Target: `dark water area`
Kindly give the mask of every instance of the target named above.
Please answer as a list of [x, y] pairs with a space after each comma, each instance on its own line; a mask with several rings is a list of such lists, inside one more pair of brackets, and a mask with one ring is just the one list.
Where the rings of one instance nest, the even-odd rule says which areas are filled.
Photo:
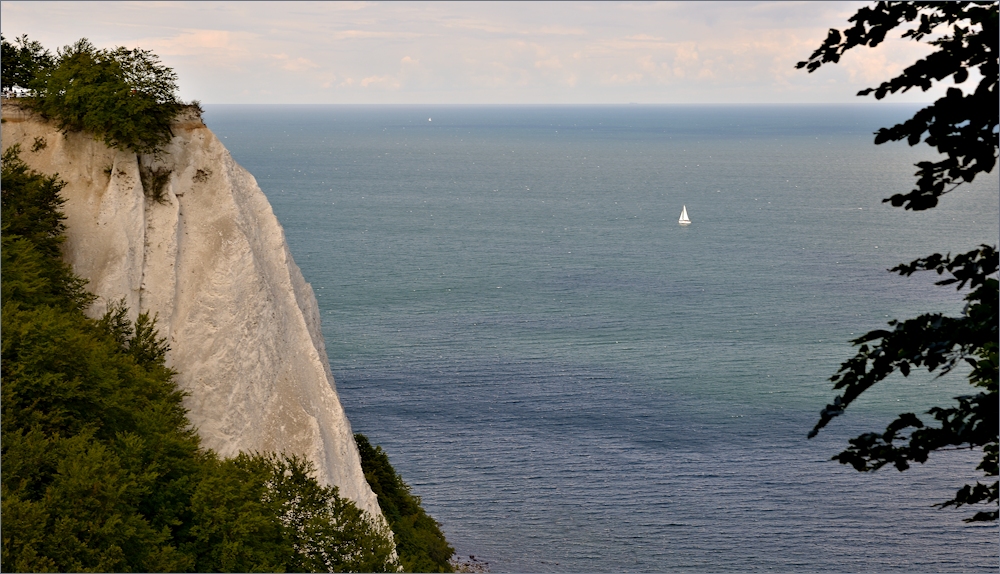
[[[297, 262], [318, 296], [328, 353], [342, 402], [355, 429], [382, 446], [458, 551], [488, 561], [493, 571], [996, 571], [998, 527], [962, 523], [972, 511], [931, 508], [975, 476], [976, 452], [946, 452], [902, 474], [890, 469], [863, 475], [828, 460], [859, 432], [882, 429], [898, 412], [920, 412], [969, 390], [961, 372], [939, 379], [921, 372], [883, 382], [813, 440], [805, 439], [821, 408], [834, 397], [828, 379], [852, 353], [848, 340], [888, 321], [930, 311], [959, 314], [962, 294], [933, 284], [935, 276], [900, 278], [885, 269], [934, 252], [965, 252], [1000, 235], [997, 177], [985, 178], [950, 194], [933, 210], [914, 214], [880, 203], [884, 197], [913, 188], [914, 162], [934, 158], [927, 146], [872, 145], [872, 131], [912, 116], [914, 106], [880, 104], [848, 106], [493, 106], [206, 106], [205, 121], [267, 193]], [[694, 222], [686, 228], [676, 222], [683, 205]]]

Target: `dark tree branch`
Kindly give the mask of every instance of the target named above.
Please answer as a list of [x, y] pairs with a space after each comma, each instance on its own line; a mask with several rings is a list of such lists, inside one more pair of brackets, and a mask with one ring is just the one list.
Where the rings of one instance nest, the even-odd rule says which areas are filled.
[[[897, 370], [906, 377], [915, 368], [926, 368], [930, 373], [939, 370], [942, 376], [963, 361], [971, 366], [970, 384], [983, 390], [973, 395], [954, 397], [958, 405], [948, 408], [934, 407], [927, 412], [939, 426], [929, 426], [913, 413], [902, 414], [881, 433], [866, 433], [848, 441], [851, 446], [832, 458], [861, 472], [875, 471], [889, 464], [901, 471], [908, 469], [911, 462], [925, 463], [932, 451], [954, 448], [982, 448], [985, 456], [977, 468], [989, 476], [997, 476], [998, 414], [998, 323], [997, 318], [998, 280], [989, 276], [996, 274], [1000, 260], [995, 248], [983, 244], [979, 249], [953, 257], [936, 254], [891, 269], [906, 277], [918, 271], [933, 271], [941, 275], [948, 274], [938, 285], [955, 285], [958, 290], [968, 285], [972, 290], [966, 297], [967, 304], [962, 317], [948, 317], [938, 314], [927, 314], [904, 322], [890, 321], [893, 330], [874, 330], [852, 341], [860, 347], [855, 357], [846, 361], [831, 379], [842, 393], [821, 412], [820, 420], [809, 434], [810, 439], [865, 391]], [[977, 483], [976, 487], [966, 486], [951, 500], [938, 505], [942, 507], [979, 503], [997, 503], [996, 484], [988, 487]], [[978, 512], [970, 521], [997, 520], [997, 511]]]
[[920, 41], [936, 33], [939, 26], [950, 27], [950, 33], [926, 42], [938, 49], [907, 68], [898, 76], [875, 87], [859, 91], [860, 96], [872, 94], [879, 100], [891, 93], [905, 92], [913, 88], [928, 91], [934, 84], [950, 77], [958, 85], [968, 80], [970, 70], [977, 69], [981, 77], [979, 85], [969, 94], [957, 88], [949, 88], [946, 95], [915, 114], [913, 118], [890, 128], [882, 128], [876, 133], [875, 144], [905, 140], [912, 146], [922, 141], [936, 149], [947, 158], [936, 162], [927, 161], [916, 164], [917, 187], [907, 194], [895, 194], [884, 201], [916, 211], [935, 207], [940, 197], [963, 183], [972, 182], [979, 172], [992, 172], [997, 160], [998, 139], [997, 88], [998, 69], [997, 50], [998, 25], [996, 2], [880, 2], [873, 7], [862, 8], [849, 20], [855, 25], [843, 32], [831, 29], [826, 40], [808, 59], [797, 64], [797, 69], [806, 68], [810, 73], [827, 63], [836, 63], [846, 51], [858, 46], [875, 47], [885, 39], [887, 33], [900, 26], [910, 26], [901, 37]]
[[[888, 465], [905, 471], [912, 462], [924, 463], [932, 451], [982, 448], [984, 457], [977, 469], [994, 478], [998, 473], [998, 367], [997, 258], [996, 248], [982, 244], [979, 249], [953, 257], [936, 254], [891, 269], [904, 276], [928, 270], [950, 275], [936, 284], [971, 288], [962, 317], [928, 314], [906, 321], [889, 321], [890, 330], [874, 330], [854, 340], [859, 352], [843, 364], [831, 380], [841, 393], [820, 414], [820, 419], [808, 436], [813, 437], [865, 391], [898, 370], [906, 378], [914, 367], [945, 375], [963, 361], [972, 367], [968, 379], [980, 392], [955, 398], [957, 404], [949, 408], [934, 407], [927, 412], [938, 425], [930, 427], [914, 413], [902, 414], [881, 433], [866, 433], [849, 441], [850, 446], [833, 458], [860, 471], [873, 471]], [[980, 76], [979, 84], [969, 92], [950, 86], [944, 96], [900, 124], [876, 131], [875, 144], [905, 140], [911, 147], [923, 141], [944, 156], [942, 160], [917, 162], [916, 187], [908, 193], [897, 193], [882, 201], [907, 209], [923, 210], [935, 207], [940, 197], [996, 167], [1000, 137], [998, 129], [998, 4], [994, 2], [881, 2], [861, 9], [849, 20], [854, 25], [844, 31], [830, 30], [823, 44], [795, 67], [813, 72], [826, 63], [837, 63], [846, 51], [859, 46], [877, 47], [891, 30], [903, 27], [902, 37], [925, 42], [937, 50], [904, 69], [902, 73], [878, 86], [860, 91], [858, 96], [874, 95], [879, 101], [887, 95], [918, 88], [925, 91], [948, 77], [957, 85], [965, 83], [974, 69]], [[988, 503], [995, 509], [976, 513], [969, 521], [997, 520], [998, 483], [978, 484], [962, 487], [953, 499], [937, 505], [941, 507]]]

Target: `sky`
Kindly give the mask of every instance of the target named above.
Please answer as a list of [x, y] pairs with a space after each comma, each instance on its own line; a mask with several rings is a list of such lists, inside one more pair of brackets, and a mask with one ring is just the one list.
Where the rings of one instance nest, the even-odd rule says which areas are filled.
[[[819, 46], [830, 28], [846, 29], [848, 19], [864, 2], [201, 2], [34, 2], [4, 1], [0, 3], [0, 29], [8, 41], [24, 33], [53, 51], [86, 36], [99, 48], [122, 46], [152, 50], [179, 75], [180, 98], [204, 103], [357, 104], [626, 104], [851, 103], [875, 100], [855, 96], [858, 91], [892, 77], [930, 51], [927, 45], [894, 36], [877, 48], [855, 48], [837, 63], [810, 74], [793, 66]], [[943, 87], [889, 97], [896, 102], [929, 102], [943, 94]]]

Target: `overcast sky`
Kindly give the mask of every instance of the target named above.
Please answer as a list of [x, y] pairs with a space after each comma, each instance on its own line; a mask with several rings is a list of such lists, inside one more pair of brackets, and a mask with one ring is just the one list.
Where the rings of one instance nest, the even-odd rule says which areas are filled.
[[[0, 25], [7, 40], [24, 33], [53, 50], [86, 36], [98, 47], [128, 46], [151, 49], [178, 73], [182, 99], [214, 103], [563, 104], [682, 103], [813, 103], [864, 102], [855, 92], [890, 77], [929, 51], [922, 43], [894, 39], [875, 49], [855, 48], [840, 63], [811, 74], [793, 67], [820, 45], [830, 27], [843, 28], [862, 2], [537, 2], [403, 3], [381, 2], [1, 2]], [[939, 92], [896, 95], [891, 101], [931, 101]]]

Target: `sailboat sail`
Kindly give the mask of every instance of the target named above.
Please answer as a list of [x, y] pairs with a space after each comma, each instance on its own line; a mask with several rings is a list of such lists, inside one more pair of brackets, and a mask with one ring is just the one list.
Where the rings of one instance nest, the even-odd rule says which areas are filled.
[[679, 225], [689, 225], [691, 222], [688, 216], [687, 209], [686, 211], [686, 205], [682, 207], [682, 211], [679, 220]]

